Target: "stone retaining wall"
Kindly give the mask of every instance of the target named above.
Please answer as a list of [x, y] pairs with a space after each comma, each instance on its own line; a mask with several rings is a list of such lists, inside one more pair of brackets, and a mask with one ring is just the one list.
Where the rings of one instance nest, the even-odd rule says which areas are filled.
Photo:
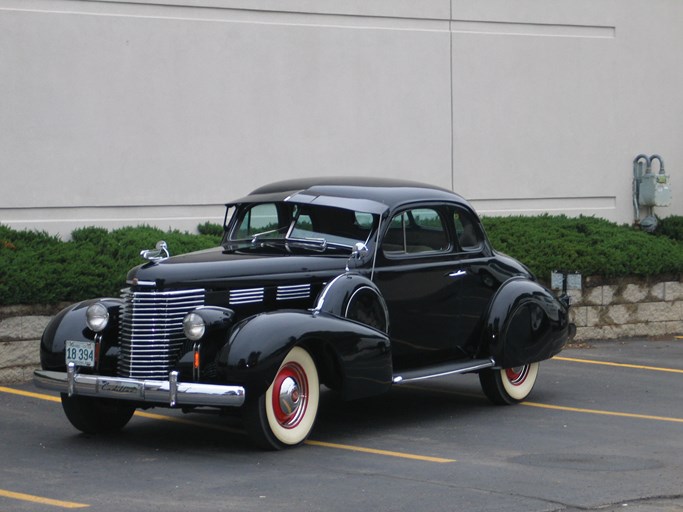
[[583, 284], [583, 290], [573, 290], [569, 292], [572, 297], [572, 318], [577, 327], [577, 341], [611, 339], [640, 336], [661, 336], [683, 334], [683, 280], [620, 279], [609, 282], [605, 282], [598, 278], [586, 278]]
[[[640, 280], [626, 279], [609, 282], [602, 281], [596, 278], [586, 278], [583, 284], [583, 290], [572, 290], [572, 320], [577, 326], [576, 341], [599, 340], [639, 336], [661, 336], [683, 334], [683, 280]], [[18, 306], [0, 307], [0, 383], [19, 382], [30, 380], [33, 370], [39, 366], [39, 341], [43, 330], [49, 321], [64, 305], [50, 306]]]
[[31, 379], [33, 370], [40, 366], [39, 347], [40, 339], [43, 331], [50, 319], [61, 309], [61, 305], [42, 305], [38, 306], [12, 306], [0, 307], [0, 383], [23, 382]]

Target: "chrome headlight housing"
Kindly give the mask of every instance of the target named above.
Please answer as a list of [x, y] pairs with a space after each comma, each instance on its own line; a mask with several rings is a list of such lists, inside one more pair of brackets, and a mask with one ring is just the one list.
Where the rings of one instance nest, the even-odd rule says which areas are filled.
[[206, 323], [202, 317], [195, 313], [188, 313], [183, 320], [183, 328], [185, 336], [192, 341], [198, 341], [203, 337], [206, 331]]
[[107, 327], [109, 320], [109, 312], [106, 306], [100, 302], [96, 302], [88, 307], [86, 311], [86, 323], [89, 329], [97, 333], [101, 332]]

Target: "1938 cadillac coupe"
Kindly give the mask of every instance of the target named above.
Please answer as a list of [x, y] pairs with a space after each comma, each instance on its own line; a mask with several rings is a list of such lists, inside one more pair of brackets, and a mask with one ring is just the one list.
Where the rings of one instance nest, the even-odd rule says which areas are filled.
[[555, 297], [519, 262], [493, 250], [473, 209], [464, 199], [448, 190], [408, 181], [355, 178], [295, 179], [262, 187], [228, 205], [221, 247], [169, 258], [165, 243], [141, 253], [149, 262], [130, 270], [122, 297], [88, 300], [65, 308], [48, 324], [41, 341], [41, 369], [34, 372], [35, 385], [60, 392], [64, 411], [72, 425], [87, 434], [120, 429], [129, 421], [136, 408], [177, 407], [187, 411], [198, 407], [241, 408], [247, 433], [262, 447], [276, 449], [302, 444], [313, 428], [318, 409], [321, 383], [349, 400], [375, 395], [407, 382], [460, 373], [478, 373], [484, 393], [496, 404], [511, 404], [526, 399], [536, 380], [540, 362], [559, 353], [576, 328], [568, 320], [569, 299]]

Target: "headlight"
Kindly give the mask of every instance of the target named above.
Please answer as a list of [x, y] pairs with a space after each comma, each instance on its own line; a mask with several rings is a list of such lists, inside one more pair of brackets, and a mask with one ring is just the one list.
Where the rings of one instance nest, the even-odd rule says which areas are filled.
[[88, 328], [95, 332], [100, 332], [104, 330], [108, 324], [109, 318], [108, 310], [104, 304], [98, 302], [89, 306], [86, 311], [86, 321]]
[[206, 328], [206, 324], [202, 317], [194, 313], [190, 313], [185, 316], [183, 321], [183, 325], [184, 333], [187, 338], [192, 341], [197, 341], [202, 338], [205, 333]]

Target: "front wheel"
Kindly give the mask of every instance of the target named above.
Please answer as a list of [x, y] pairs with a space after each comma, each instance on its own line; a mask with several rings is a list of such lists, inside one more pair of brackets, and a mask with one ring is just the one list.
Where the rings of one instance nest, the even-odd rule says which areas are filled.
[[315, 364], [310, 354], [303, 347], [294, 347], [287, 355], [278, 370], [273, 382], [263, 395], [245, 406], [245, 426], [249, 435], [256, 444], [267, 449], [279, 449], [296, 446], [304, 441], [312, 430], [317, 414], [320, 392], [319, 378]]
[[536, 381], [539, 369], [540, 363], [537, 362], [517, 367], [496, 370], [492, 369], [487, 369], [480, 372], [479, 377], [482, 388], [485, 394], [493, 403], [501, 405], [508, 405], [518, 403], [525, 399], [531, 392]]
[[132, 417], [136, 408], [128, 402], [118, 400], [74, 395], [70, 397], [62, 392], [61, 397], [62, 407], [70, 423], [77, 429], [87, 434], [94, 434], [118, 431], [126, 425]]

